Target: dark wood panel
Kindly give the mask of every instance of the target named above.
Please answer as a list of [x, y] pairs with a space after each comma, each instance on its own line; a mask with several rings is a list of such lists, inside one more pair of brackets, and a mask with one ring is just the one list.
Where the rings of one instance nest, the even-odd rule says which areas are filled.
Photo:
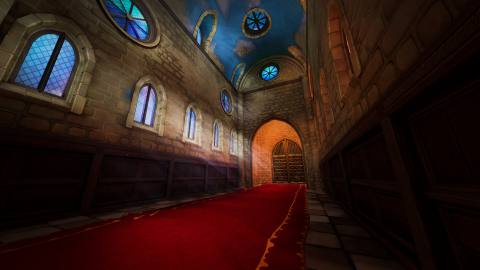
[[[167, 192], [170, 188], [172, 196], [190, 196], [205, 192], [205, 169], [210, 161], [156, 152], [140, 151], [123, 147], [79, 140], [31, 132], [27, 134], [9, 130], [0, 130], [0, 161], [4, 166], [0, 166], [0, 228], [30, 224], [42, 220], [48, 220], [67, 215], [86, 213], [104, 208], [114, 208], [126, 205], [138, 204], [144, 201], [162, 199], [167, 199]], [[231, 165], [219, 163], [211, 166], [212, 193], [239, 186], [239, 168]], [[87, 177], [91, 183], [86, 191]], [[86, 197], [91, 198], [80, 208]]]
[[432, 184], [460, 185], [475, 186], [480, 187], [480, 147], [480, 128], [471, 128], [476, 115], [480, 115], [480, 87], [472, 87], [472, 88], [459, 94], [448, 96], [425, 109], [421, 112], [412, 117], [410, 125], [421, 155], [425, 163], [426, 169]]

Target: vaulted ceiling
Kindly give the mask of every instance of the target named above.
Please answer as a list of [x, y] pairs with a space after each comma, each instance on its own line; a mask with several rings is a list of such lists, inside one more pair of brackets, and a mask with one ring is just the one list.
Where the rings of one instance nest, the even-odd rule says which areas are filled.
[[[220, 62], [224, 69], [225, 77], [231, 78], [236, 64], [245, 63], [247, 70], [261, 60], [272, 56], [289, 56], [302, 61], [303, 49], [305, 42], [305, 10], [303, 5], [304, 1], [298, 0], [165, 0], [193, 36], [198, 20], [206, 10], [214, 10], [217, 17], [217, 27], [215, 35], [211, 42], [210, 48], [215, 56]], [[247, 37], [242, 30], [244, 17], [249, 10], [256, 7], [265, 10], [271, 18], [271, 27], [266, 34], [258, 38]]]

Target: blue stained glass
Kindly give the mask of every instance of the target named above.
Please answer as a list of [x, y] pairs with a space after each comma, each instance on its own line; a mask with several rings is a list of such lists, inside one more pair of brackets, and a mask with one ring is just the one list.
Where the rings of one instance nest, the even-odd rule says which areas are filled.
[[137, 6], [133, 6], [132, 10], [131, 15], [134, 19], [140, 19], [145, 20], [144, 16], [143, 15], [140, 10], [139, 10]]
[[275, 65], [269, 65], [265, 67], [264, 67], [261, 72], [261, 78], [266, 81], [272, 80], [273, 79], [277, 77], [279, 73], [279, 70], [277, 66]]
[[188, 118], [187, 120], [188, 124], [187, 135], [189, 139], [194, 140], [195, 138], [196, 120], [196, 115], [193, 109], [191, 108], [190, 107], [188, 114]]
[[140, 123], [150, 126], [153, 126], [154, 122], [157, 98], [155, 89], [150, 85], [146, 85], [141, 88], [137, 101], [134, 118], [134, 121]]
[[114, 17], [115, 22], [123, 29], [127, 28], [126, 27], [127, 18], [126, 20], [126, 18]]
[[45, 88], [45, 92], [58, 96], [63, 96], [64, 92], [73, 70], [75, 63], [75, 58], [76, 58], [74, 49], [68, 40], [65, 40], [60, 51], [53, 68]]
[[109, 2], [116, 6], [117, 8], [121, 9], [122, 13], [127, 13], [127, 9], [126, 11], [125, 7], [122, 2], [124, 1], [121, 0], [107, 0], [106, 2], [108, 3]]
[[60, 36], [56, 34], [46, 34], [37, 38], [32, 44], [23, 62], [15, 79], [16, 83], [27, 86], [33, 88], [37, 88], [41, 80], [56, 44]]
[[215, 123], [214, 126], [214, 147], [219, 147], [219, 128], [218, 123]]
[[198, 29], [196, 39], [197, 42], [200, 46], [202, 41], [201, 31], [199, 27]]
[[268, 19], [264, 12], [260, 11], [251, 11], [251, 12], [247, 14], [246, 20], [246, 24], [249, 29], [256, 32], [261, 31], [267, 24], [267, 19]]
[[105, 4], [108, 11], [114, 16], [124, 16], [125, 12], [122, 5], [118, 6], [118, 5], [113, 3], [110, 1], [106, 1]]
[[141, 88], [137, 101], [134, 120], [137, 122], [142, 123], [143, 117], [143, 113], [146, 105], [146, 101], [148, 93], [148, 85], [145, 85], [145, 86]]
[[155, 92], [152, 87], [150, 92], [149, 99], [146, 112], [145, 120], [145, 124], [151, 126], [153, 125], [154, 121], [154, 116], [156, 104], [156, 96]]
[[135, 39], [142, 41], [147, 40], [149, 36], [149, 25], [140, 9], [133, 1], [129, 0], [104, 0], [105, 6], [107, 10], [110, 14], [117, 25], [121, 28], [126, 31], [128, 35]]
[[221, 102], [223, 110], [228, 113], [231, 111], [231, 98], [227, 91], [225, 90], [224, 89], [221, 93]]

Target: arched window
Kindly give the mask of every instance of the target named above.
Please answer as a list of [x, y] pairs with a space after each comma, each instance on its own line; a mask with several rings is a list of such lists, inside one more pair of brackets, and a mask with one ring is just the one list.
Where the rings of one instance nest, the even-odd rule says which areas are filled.
[[216, 11], [212, 10], [205, 10], [199, 18], [196, 25], [194, 29], [193, 35], [196, 41], [202, 48], [206, 50], [209, 48], [217, 29], [217, 16]]
[[155, 113], [157, 96], [156, 91], [151, 84], [147, 84], [142, 87], [139, 94], [136, 107], [134, 121], [148, 126], [152, 126], [154, 122]]
[[262, 68], [260, 72], [260, 76], [263, 80], [268, 81], [275, 79], [279, 74], [279, 67], [275, 64], [268, 64]]
[[230, 154], [235, 155], [237, 154], [237, 148], [238, 150], [237, 141], [237, 135], [236, 131], [232, 130], [230, 134]]
[[135, 86], [133, 93], [130, 109], [127, 119], [126, 126], [130, 128], [135, 127], [154, 132], [161, 136], [163, 135], [165, 123], [166, 99], [166, 94], [164, 89], [157, 78], [154, 76], [147, 75], [139, 79]]
[[202, 130], [201, 132], [202, 127], [201, 122], [202, 117], [200, 112], [195, 105], [189, 105], [186, 110], [184, 127], [183, 138], [184, 141], [194, 143], [200, 145], [201, 143], [201, 138]]
[[83, 32], [72, 20], [53, 14], [31, 14], [26, 16], [18, 18], [0, 43], [0, 50], [5, 57], [0, 57], [0, 82], [2, 91], [7, 91], [55, 105], [67, 109], [76, 114], [82, 114], [86, 104], [88, 91], [96, 61], [93, 48], [88, 38]]
[[72, 76], [76, 61], [76, 53], [74, 48], [70, 42], [66, 37], [64, 33], [54, 32], [49, 33], [44, 33], [34, 38], [13, 81], [17, 84], [31, 88], [41, 92], [59, 97], [64, 97], [66, 88]]
[[215, 120], [213, 126], [213, 137], [212, 148], [215, 150], [221, 150], [222, 148], [222, 125], [220, 121], [219, 120]]
[[188, 112], [187, 121], [187, 135], [188, 139], [193, 140], [195, 140], [196, 125], [196, 121], [197, 117], [195, 112], [193, 108], [190, 108]]

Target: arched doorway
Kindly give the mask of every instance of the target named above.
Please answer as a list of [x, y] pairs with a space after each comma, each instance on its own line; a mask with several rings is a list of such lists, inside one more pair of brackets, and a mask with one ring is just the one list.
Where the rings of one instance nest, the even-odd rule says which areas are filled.
[[273, 161], [273, 156], [272, 154], [276, 145], [286, 139], [294, 143], [300, 148], [300, 152], [303, 152], [303, 145], [300, 137], [295, 128], [285, 121], [277, 120], [271, 120], [266, 122], [258, 128], [252, 139], [251, 157], [252, 173], [252, 183], [254, 187], [265, 183], [272, 183], [274, 178]]
[[298, 144], [291, 140], [287, 139], [283, 139], [275, 145], [272, 154], [273, 182], [305, 182], [305, 178], [303, 156], [302, 149]]

